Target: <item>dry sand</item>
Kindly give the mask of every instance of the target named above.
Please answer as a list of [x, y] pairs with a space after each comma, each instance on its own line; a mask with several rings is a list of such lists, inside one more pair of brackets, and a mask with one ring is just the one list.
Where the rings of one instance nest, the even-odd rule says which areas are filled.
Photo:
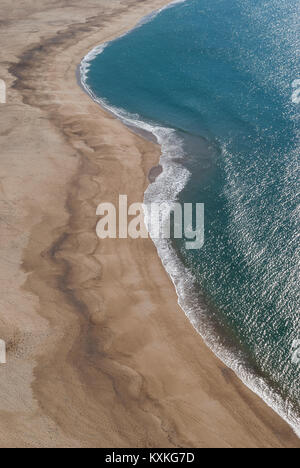
[[8, 85], [8, 102], [1, 105], [0, 124], [0, 337], [8, 343], [8, 363], [0, 366], [0, 447], [299, 447], [299, 441], [290, 428], [207, 349], [178, 306], [175, 291], [160, 262], [151, 240], [136, 241], [128, 240], [99, 241], [95, 233], [97, 205], [103, 201], [116, 201], [119, 194], [128, 194], [129, 202], [142, 200], [149, 170], [158, 163], [159, 148], [135, 135], [111, 116], [103, 112], [77, 85], [75, 71], [82, 57], [95, 46], [131, 28], [144, 15], [168, 2], [164, 0], [110, 0], [106, 1], [28, 0], [20, 1], [0, 0], [1, 47], [0, 76]]

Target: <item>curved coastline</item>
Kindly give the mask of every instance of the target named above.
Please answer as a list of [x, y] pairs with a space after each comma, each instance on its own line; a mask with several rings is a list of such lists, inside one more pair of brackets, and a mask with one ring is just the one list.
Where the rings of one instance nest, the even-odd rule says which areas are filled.
[[127, 193], [131, 201], [142, 201], [148, 184], [149, 170], [159, 162], [160, 146], [139, 137], [98, 105], [78, 86], [75, 71], [82, 57], [98, 44], [109, 41], [134, 27], [146, 14], [167, 4], [166, 0], [106, 0], [67, 1], [27, 0], [14, 9], [8, 1], [2, 2], [3, 56], [0, 72], [7, 85], [8, 102], [0, 115], [1, 131], [1, 282], [0, 337], [7, 342], [7, 365], [0, 366], [0, 448], [183, 448], [299, 448], [299, 440], [288, 424], [242, 383], [206, 346], [180, 308], [174, 287], [161, 262], [152, 240], [117, 239], [101, 241], [96, 237], [97, 207], [103, 200], [117, 203], [119, 193]]
[[[285, 400], [273, 389], [269, 386], [267, 381], [262, 377], [257, 376], [247, 361], [247, 357], [236, 347], [218, 334], [214, 323], [210, 321], [204, 307], [199, 301], [199, 294], [194, 279], [188, 269], [183, 265], [171, 243], [165, 240], [158, 240], [153, 237], [150, 230], [150, 235], [155, 246], [159, 257], [175, 288], [178, 298], [178, 303], [192, 325], [215, 355], [229, 368], [233, 371], [244, 384], [280, 416], [293, 430], [300, 439], [300, 428], [299, 415], [292, 403]], [[118, 40], [132, 31], [155, 18], [162, 10], [174, 6], [178, 3], [182, 3], [187, 0], [177, 0], [144, 17], [134, 28], [117, 38], [99, 45], [90, 51], [83, 59], [78, 68], [78, 82], [91, 98], [105, 110], [117, 118], [125, 125], [140, 135], [146, 137], [152, 134], [155, 140], [161, 146], [161, 157], [159, 163], [163, 170], [156, 179], [149, 184], [144, 196], [144, 201], [146, 205], [153, 202], [174, 201], [186, 185], [190, 175], [188, 171], [179, 164], [184, 155], [181, 142], [172, 128], [165, 128], [142, 120], [140, 116], [131, 114], [122, 109], [112, 106], [104, 99], [95, 95], [87, 83], [87, 77], [90, 62], [100, 55], [111, 42]]]

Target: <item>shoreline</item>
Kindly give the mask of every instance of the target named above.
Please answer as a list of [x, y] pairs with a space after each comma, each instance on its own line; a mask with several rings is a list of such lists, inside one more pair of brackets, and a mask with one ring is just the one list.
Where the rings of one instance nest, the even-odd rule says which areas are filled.
[[[280, 391], [275, 391], [265, 378], [260, 377], [248, 363], [247, 356], [242, 354], [238, 347], [229, 342], [225, 335], [221, 335], [214, 323], [209, 320], [208, 313], [200, 304], [196, 307], [188, 296], [190, 295], [197, 304], [197, 288], [190, 272], [180, 261], [175, 248], [167, 241], [162, 241], [152, 238], [159, 257], [176, 291], [179, 306], [199, 335], [208, 347], [227, 367], [233, 371], [244, 385], [253, 392], [288, 424], [299, 438], [300, 436], [300, 427], [298, 423], [298, 415], [296, 411], [296, 402], [287, 401], [281, 396]], [[103, 110], [117, 119], [130, 130], [149, 141], [156, 142], [161, 146], [161, 155], [157, 165], [150, 170], [148, 177], [150, 184], [147, 188], [144, 195], [144, 203], [159, 202], [168, 200], [157, 196], [162, 186], [168, 184], [168, 180], [156, 187], [151, 187], [151, 184], [155, 184], [158, 175], [164, 176], [164, 152], [162, 148], [165, 139], [156, 134], [156, 128], [168, 131], [169, 129], [149, 124], [138, 117], [132, 116], [123, 109], [116, 109], [105, 102], [103, 98], [96, 96], [85, 81], [90, 62], [103, 52], [106, 47], [117, 39], [110, 41], [98, 45], [90, 51], [82, 60], [76, 71], [78, 83], [85, 93]], [[129, 33], [146, 22], [147, 16], [128, 32]], [[180, 190], [177, 191], [173, 201], [177, 200]], [[178, 179], [174, 169], [174, 180]], [[189, 288], [185, 287], [188, 278]], [[180, 158], [176, 153], [174, 159]], [[169, 161], [171, 171], [172, 161]], [[172, 1], [170, 6], [177, 3]], [[127, 33], [117, 38], [121, 38]], [[168, 166], [168, 160], [165, 165]]]
[[[100, 103], [95, 96], [94, 97], [90, 91], [85, 87], [81, 78], [81, 65], [79, 64], [76, 70], [76, 77], [78, 85], [96, 104], [100, 106], [102, 110], [110, 115], [115, 118], [118, 118], [114, 112]], [[133, 125], [129, 125], [129, 124], [125, 122], [120, 118], [119, 120], [131, 131], [135, 134], [155, 144], [158, 144], [157, 139], [154, 134], [143, 129]], [[81, 62], [85, 59], [83, 58]]]
[[6, 201], [1, 212], [7, 224], [1, 226], [3, 267], [1, 286], [3, 309], [0, 318], [0, 335], [8, 344], [8, 365], [0, 368], [0, 441], [2, 447], [297, 447], [299, 441], [287, 424], [241, 383], [233, 373], [216, 358], [193, 329], [179, 307], [173, 286], [161, 264], [152, 241], [118, 241], [99, 242], [95, 235], [96, 208], [101, 200], [113, 201], [121, 193], [127, 193], [132, 201], [142, 200], [149, 172], [159, 159], [160, 151], [157, 145], [141, 139], [93, 103], [77, 85], [75, 71], [81, 57], [96, 45], [131, 29], [142, 16], [169, 2], [157, 1], [99, 3], [96, 9], [88, 0], [83, 8], [78, 1], [64, 13], [65, 1], [53, 7], [33, 3], [31, 12], [2, 8], [7, 45], [3, 47], [3, 62], [10, 67], [0, 69], [1, 77], [7, 81], [9, 103], [4, 116], [0, 114], [2, 133], [2, 199]]

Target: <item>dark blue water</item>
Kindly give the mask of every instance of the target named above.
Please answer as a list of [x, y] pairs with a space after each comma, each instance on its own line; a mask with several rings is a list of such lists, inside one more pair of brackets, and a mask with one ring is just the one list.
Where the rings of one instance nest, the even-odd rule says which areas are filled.
[[[194, 324], [203, 333], [204, 313], [211, 328], [207, 340], [219, 355], [253, 388], [299, 429], [300, 400], [299, 367], [291, 348], [300, 340], [298, 267], [299, 195], [298, 171], [299, 151], [299, 103], [292, 101], [293, 83], [300, 78], [299, 47], [300, 6], [298, 0], [272, 0], [258, 2], [254, 0], [188, 0], [165, 10], [127, 35], [111, 43], [96, 57], [90, 56], [84, 64], [86, 85], [109, 105], [127, 112], [133, 120], [147, 122], [162, 144], [164, 173], [156, 182], [148, 194], [165, 199], [179, 198], [183, 202], [205, 202], [205, 246], [199, 251], [187, 251], [183, 242], [176, 240], [176, 255], [170, 246], [159, 251], [176, 284], [182, 305]], [[175, 282], [181, 265], [187, 279], [184, 283]], [[166, 260], [173, 255], [179, 258], [180, 262]]]

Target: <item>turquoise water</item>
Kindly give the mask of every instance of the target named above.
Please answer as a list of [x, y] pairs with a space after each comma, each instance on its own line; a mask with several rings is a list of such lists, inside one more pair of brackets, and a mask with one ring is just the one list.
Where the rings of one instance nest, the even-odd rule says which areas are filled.
[[165, 171], [148, 190], [145, 196], [146, 202], [179, 199], [183, 202], [205, 203], [205, 245], [200, 251], [186, 251], [183, 241], [157, 242], [158, 251], [175, 284], [183, 308], [194, 325], [213, 349], [240, 377], [247, 385], [259, 394], [299, 431], [300, 400], [299, 365], [293, 359], [292, 346], [300, 338], [298, 276], [299, 185], [298, 179], [299, 143], [299, 104], [292, 99], [294, 81], [300, 78], [299, 61], [299, 39], [300, 5], [298, 0], [272, 0], [259, 2], [252, 0], [188, 0], [176, 4], [150, 17], [128, 34], [94, 51], [82, 62], [82, 78], [86, 87], [102, 104], [107, 106], [126, 122], [153, 132], [162, 146], [162, 164]]

